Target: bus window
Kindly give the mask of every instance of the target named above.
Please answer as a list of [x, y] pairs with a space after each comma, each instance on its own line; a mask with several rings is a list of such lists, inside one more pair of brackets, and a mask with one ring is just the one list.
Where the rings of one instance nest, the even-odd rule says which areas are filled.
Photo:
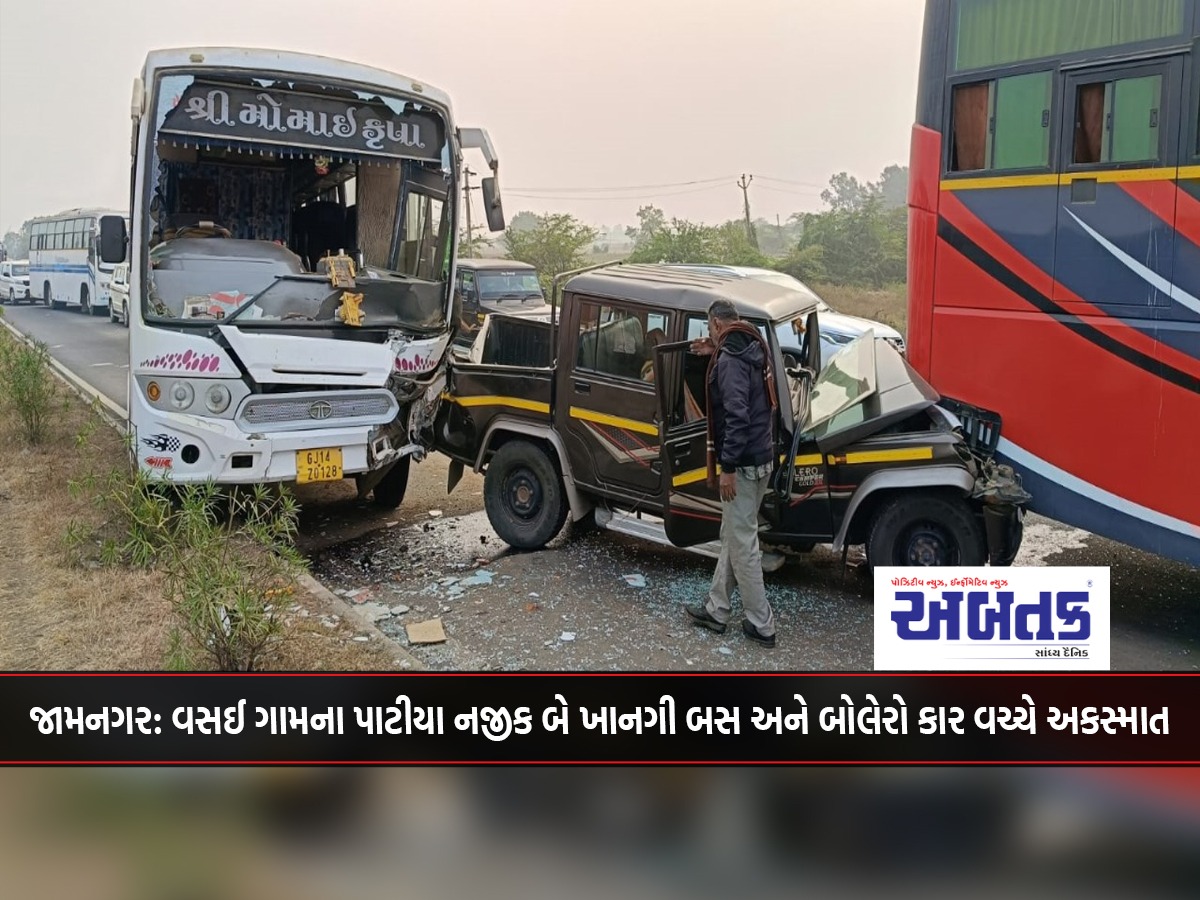
[[952, 95], [953, 139], [950, 171], [1011, 170], [1049, 167], [1050, 158], [1050, 140], [1052, 73], [1047, 71], [1020, 75], [956, 86]]
[[1073, 161], [1077, 164], [1089, 164], [1154, 161], [1159, 158], [1159, 118], [1162, 95], [1162, 75], [1156, 74], [1079, 85], [1076, 92], [1075, 109], [1075, 143]]

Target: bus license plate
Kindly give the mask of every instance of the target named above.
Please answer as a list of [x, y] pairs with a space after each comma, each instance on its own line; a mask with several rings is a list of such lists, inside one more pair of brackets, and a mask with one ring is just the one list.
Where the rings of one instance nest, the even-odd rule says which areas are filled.
[[343, 479], [343, 457], [341, 448], [321, 448], [298, 451], [296, 453], [297, 484], [316, 482], [336, 481]]

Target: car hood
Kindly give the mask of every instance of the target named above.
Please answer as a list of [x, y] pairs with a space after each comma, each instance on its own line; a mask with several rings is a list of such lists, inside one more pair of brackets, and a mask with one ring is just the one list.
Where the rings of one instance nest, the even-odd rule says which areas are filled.
[[530, 318], [549, 322], [553, 307], [539, 298], [532, 298], [527, 300], [481, 301], [479, 309], [488, 314], [497, 314], [519, 318]]
[[821, 330], [857, 336], [873, 328], [877, 337], [892, 340], [902, 340], [901, 335], [897, 330], [880, 322], [864, 318], [831, 311], [827, 312], [823, 311], [819, 313], [819, 322]]

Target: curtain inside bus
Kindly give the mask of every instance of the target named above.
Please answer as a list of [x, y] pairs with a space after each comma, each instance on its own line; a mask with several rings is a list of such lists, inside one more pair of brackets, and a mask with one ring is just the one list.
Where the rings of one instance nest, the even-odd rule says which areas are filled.
[[958, 0], [956, 67], [960, 71], [994, 66], [1180, 35], [1184, 28], [1185, 0]]

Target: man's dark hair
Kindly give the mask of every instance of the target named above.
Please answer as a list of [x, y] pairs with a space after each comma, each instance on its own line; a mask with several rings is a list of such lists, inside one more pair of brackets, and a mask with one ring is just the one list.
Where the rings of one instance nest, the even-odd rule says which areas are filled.
[[726, 299], [717, 299], [712, 302], [708, 308], [707, 315], [710, 320], [718, 320], [727, 322], [739, 320], [739, 316], [732, 302]]

